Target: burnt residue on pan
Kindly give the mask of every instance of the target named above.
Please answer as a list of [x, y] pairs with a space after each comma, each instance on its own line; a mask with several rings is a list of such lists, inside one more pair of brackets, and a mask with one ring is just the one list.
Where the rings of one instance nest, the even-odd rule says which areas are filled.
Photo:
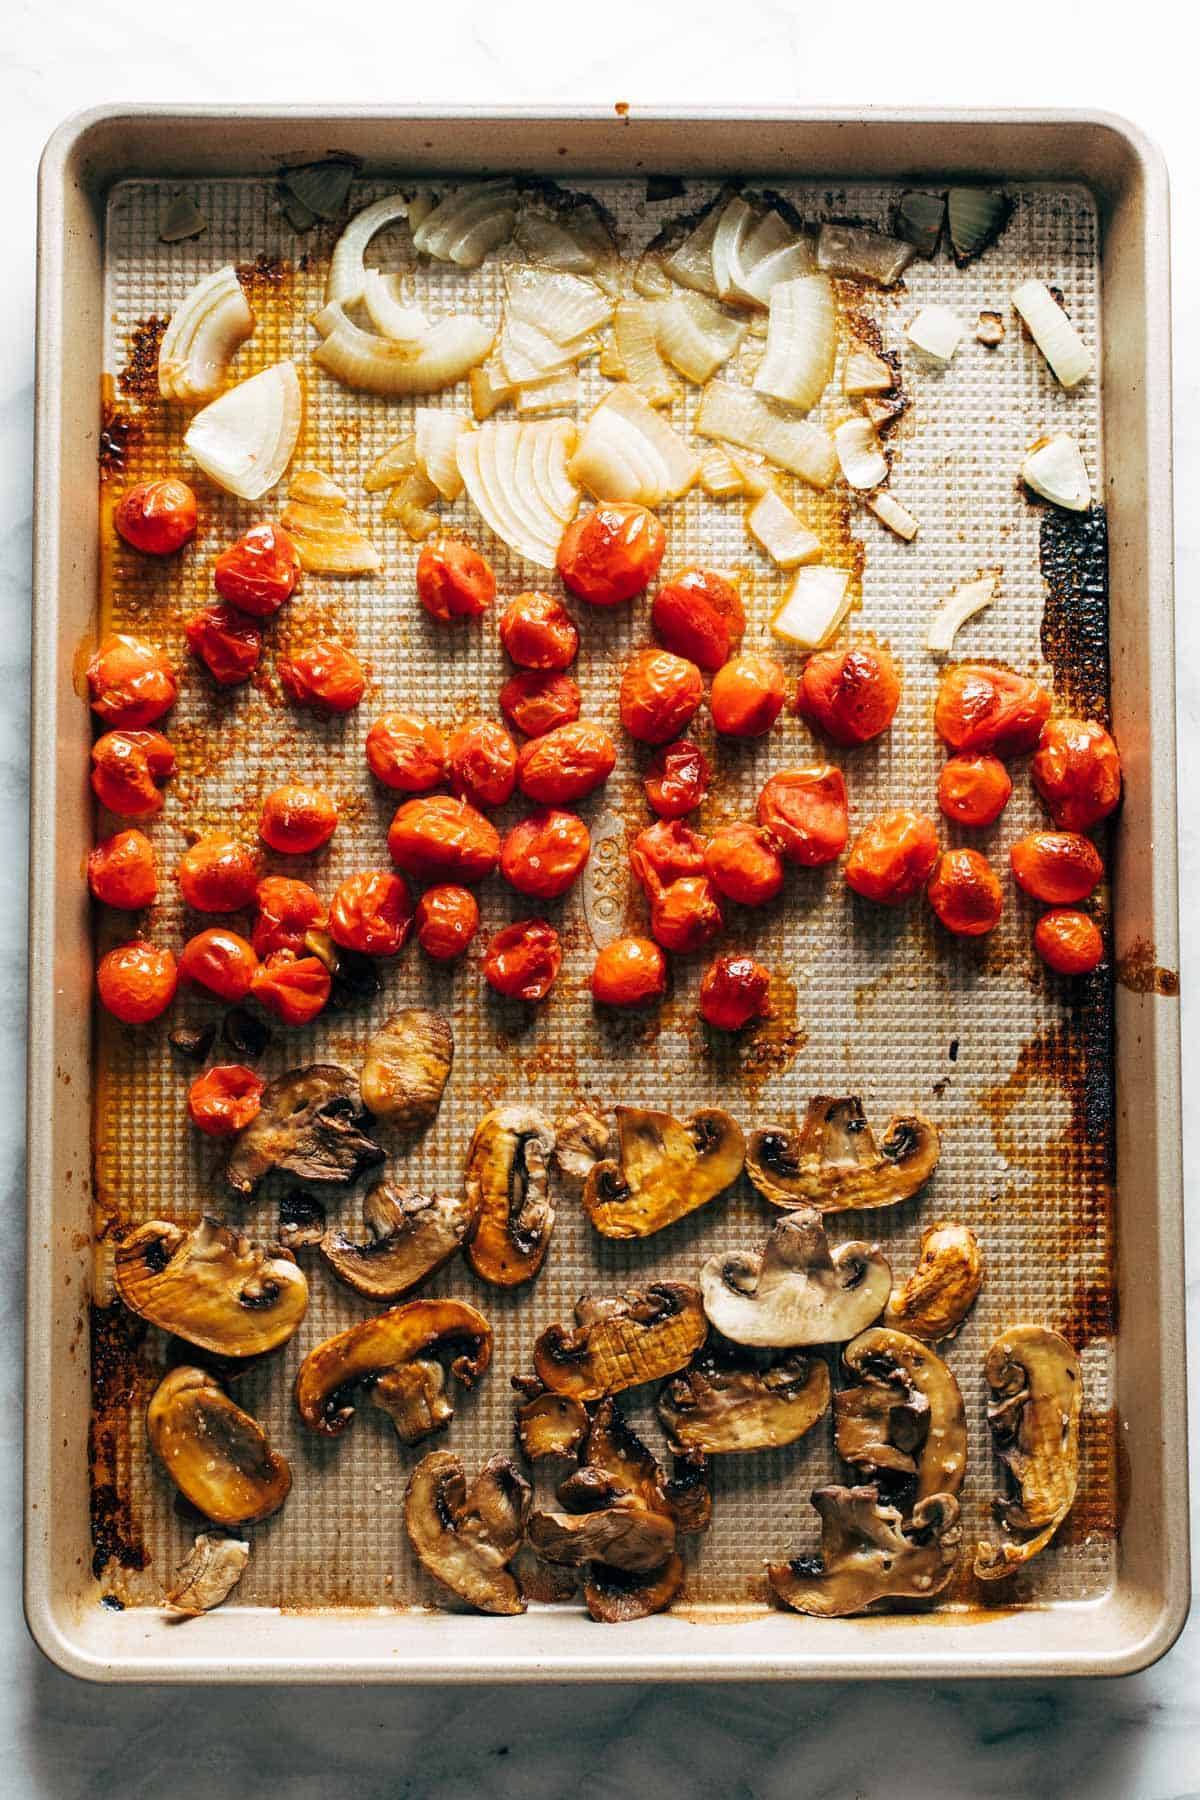
[[1116, 1337], [1119, 1320], [1119, 1299], [1114, 1272], [1110, 1269], [1102, 1278], [1081, 1277], [1076, 1283], [1063, 1313], [1054, 1319], [1053, 1325], [1079, 1353], [1095, 1339]]
[[1180, 990], [1180, 979], [1177, 971], [1158, 965], [1154, 945], [1144, 938], [1136, 938], [1128, 952], [1116, 961], [1116, 979], [1127, 990], [1137, 993], [1153, 993], [1166, 997], [1178, 997]]
[[1057, 1089], [1068, 1102], [1071, 1114], [1070, 1137], [1101, 1181], [1111, 1180], [1113, 1169], [1113, 1102], [1111, 1016], [1108, 1007], [1082, 1007], [1079, 1013], [1039, 1032], [1022, 1047], [1014, 1067], [1002, 1083], [979, 1093], [979, 1104], [990, 1121], [997, 1148], [1008, 1158], [1019, 1154], [1020, 1146], [1011, 1139], [1010, 1120], [1019, 1102], [1029, 1093]]
[[158, 364], [160, 347], [168, 323], [166, 319], [153, 315], [137, 322], [129, 337], [126, 364], [116, 378], [120, 392], [129, 398], [143, 402], [156, 402], [159, 398]]
[[142, 427], [137, 419], [111, 402], [106, 400], [102, 406], [98, 454], [102, 482], [124, 476], [129, 458], [141, 443]]
[[1047, 590], [1041, 628], [1041, 651], [1053, 670], [1056, 697], [1071, 710], [1109, 725], [1109, 612], [1106, 510], [1098, 504], [1082, 515], [1046, 506], [1039, 529], [1040, 568]]
[[93, 1573], [99, 1578], [112, 1563], [124, 1570], [141, 1571], [150, 1562], [140, 1524], [134, 1513], [130, 1489], [130, 1419], [148, 1395], [151, 1376], [143, 1355], [147, 1325], [117, 1301], [108, 1306], [90, 1306], [90, 1339], [94, 1410], [89, 1424], [89, 1470]]

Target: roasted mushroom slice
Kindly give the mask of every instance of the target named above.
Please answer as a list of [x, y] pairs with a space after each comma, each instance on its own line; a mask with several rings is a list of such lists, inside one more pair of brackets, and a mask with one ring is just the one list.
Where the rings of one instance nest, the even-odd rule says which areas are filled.
[[162, 1379], [149, 1402], [146, 1422], [150, 1444], [175, 1486], [197, 1510], [217, 1524], [228, 1526], [250, 1523], [270, 1516], [282, 1506], [291, 1488], [291, 1470], [284, 1456], [272, 1449], [262, 1426], [232, 1400], [210, 1374], [196, 1367], [178, 1366]]
[[659, 1568], [674, 1554], [676, 1538], [675, 1522], [665, 1514], [652, 1511], [628, 1497], [617, 1497], [611, 1506], [579, 1514], [535, 1512], [530, 1520], [529, 1541], [533, 1549], [548, 1562], [575, 1567], [597, 1560], [630, 1573], [645, 1573]]
[[339, 1436], [354, 1415], [348, 1394], [357, 1385], [377, 1383], [391, 1372], [416, 1361], [426, 1350], [464, 1345], [450, 1365], [451, 1374], [468, 1389], [486, 1370], [491, 1359], [492, 1329], [482, 1314], [468, 1303], [447, 1299], [416, 1299], [370, 1318], [317, 1345], [300, 1364], [295, 1389], [297, 1407], [305, 1426], [326, 1436]]
[[364, 1103], [373, 1113], [409, 1133], [426, 1127], [437, 1114], [453, 1062], [454, 1046], [452, 1029], [446, 1016], [428, 1009], [412, 1007], [389, 1017], [369, 1041], [360, 1081]]
[[200, 1534], [195, 1538], [192, 1550], [176, 1572], [176, 1585], [165, 1597], [164, 1604], [168, 1611], [182, 1618], [195, 1617], [221, 1604], [240, 1580], [248, 1564], [251, 1545], [244, 1540], [213, 1534]]
[[549, 1161], [555, 1146], [554, 1126], [535, 1108], [515, 1104], [489, 1112], [477, 1126], [467, 1156], [465, 1175], [466, 1207], [472, 1223], [466, 1256], [475, 1274], [495, 1286], [515, 1287], [536, 1277], [548, 1251], [555, 1215], [549, 1182]]
[[775, 1357], [710, 1340], [687, 1368], [664, 1385], [657, 1403], [658, 1416], [673, 1446], [715, 1455], [779, 1447], [794, 1442], [810, 1430], [829, 1409], [832, 1385], [826, 1361], [794, 1351]]
[[985, 1376], [996, 1398], [987, 1408], [997, 1455], [1006, 1464], [1018, 1497], [1000, 1497], [995, 1506], [1001, 1522], [1012, 1532], [1033, 1534], [1008, 1543], [978, 1543], [973, 1571], [984, 1582], [1001, 1579], [1039, 1553], [1052, 1539], [1074, 1502], [1078, 1478], [1079, 1432], [1083, 1395], [1080, 1365], [1073, 1349], [1059, 1334], [1043, 1327], [1028, 1325], [1010, 1328], [991, 1345], [985, 1363]]
[[708, 1203], [737, 1179], [744, 1163], [745, 1141], [740, 1127], [726, 1112], [713, 1108], [700, 1109], [683, 1122], [664, 1112], [620, 1106], [616, 1108], [618, 1143], [617, 1158], [596, 1163], [586, 1178], [582, 1195], [584, 1208], [597, 1231], [609, 1238], [641, 1238], [652, 1234]]
[[931, 1599], [945, 1588], [953, 1575], [961, 1537], [958, 1500], [951, 1495], [933, 1495], [920, 1503], [906, 1528], [896, 1508], [881, 1504], [877, 1488], [830, 1486], [813, 1491], [811, 1499], [821, 1518], [821, 1554], [768, 1566], [768, 1580], [775, 1595], [785, 1606], [807, 1615], [827, 1618], [853, 1616], [878, 1609], [881, 1604], [898, 1599]]
[[844, 1365], [861, 1383], [835, 1394], [835, 1435], [839, 1455], [869, 1476], [896, 1476], [906, 1502], [906, 1513], [934, 1494], [957, 1495], [963, 1483], [967, 1457], [967, 1426], [962, 1396], [953, 1373], [929, 1346], [893, 1328], [868, 1329], [843, 1349]]
[[386, 1181], [371, 1187], [363, 1201], [363, 1218], [369, 1235], [366, 1243], [356, 1243], [341, 1232], [327, 1231], [320, 1242], [321, 1254], [336, 1276], [363, 1296], [378, 1301], [397, 1300], [443, 1266], [463, 1243], [472, 1215], [464, 1200], [401, 1190]]
[[543, 1392], [526, 1399], [518, 1408], [516, 1418], [518, 1439], [522, 1453], [529, 1462], [576, 1457], [584, 1443], [588, 1429], [588, 1417], [585, 1409], [579, 1401], [566, 1395]]
[[534, 1366], [545, 1388], [581, 1401], [595, 1400], [675, 1372], [688, 1361], [708, 1331], [699, 1290], [687, 1283], [660, 1281], [601, 1300], [580, 1300], [575, 1307], [576, 1327], [573, 1331], [557, 1323], [544, 1330], [535, 1343]]
[[554, 1161], [562, 1179], [574, 1187], [582, 1187], [595, 1164], [610, 1153], [612, 1142], [611, 1130], [605, 1120], [587, 1107], [581, 1107], [557, 1127]]
[[881, 1315], [891, 1288], [890, 1266], [877, 1247], [853, 1240], [830, 1252], [819, 1210], [805, 1206], [777, 1223], [760, 1253], [737, 1252], [708, 1259], [699, 1275], [705, 1313], [716, 1330], [734, 1343], [763, 1348], [783, 1348], [841, 1342], [855, 1336]]
[[525, 1600], [508, 1566], [523, 1541], [531, 1497], [530, 1484], [507, 1456], [495, 1456], [485, 1463], [468, 1492], [461, 1458], [442, 1450], [427, 1454], [412, 1471], [405, 1495], [405, 1525], [414, 1550], [423, 1567], [442, 1584], [479, 1611], [511, 1616], [525, 1611]]
[[266, 1174], [277, 1168], [312, 1183], [347, 1185], [384, 1160], [384, 1151], [366, 1131], [372, 1119], [363, 1106], [357, 1081], [349, 1071], [334, 1064], [315, 1064], [288, 1072], [266, 1085], [257, 1117], [235, 1139], [225, 1166], [225, 1183], [239, 1197], [249, 1197]]
[[298, 1189], [281, 1200], [279, 1212], [278, 1242], [293, 1254], [299, 1250], [318, 1246], [325, 1233], [327, 1224], [325, 1208], [318, 1199]]
[[756, 1188], [770, 1203], [790, 1209], [805, 1203], [826, 1212], [890, 1206], [912, 1197], [930, 1179], [940, 1157], [938, 1130], [922, 1115], [895, 1115], [889, 1122], [881, 1145], [877, 1144], [857, 1097], [838, 1099], [817, 1097], [810, 1101], [801, 1130], [771, 1125], [752, 1134], [746, 1160], [747, 1173]]
[[927, 1228], [922, 1234], [920, 1258], [913, 1272], [900, 1288], [894, 1289], [884, 1316], [884, 1323], [928, 1342], [937, 1342], [955, 1335], [978, 1295], [983, 1281], [983, 1262], [976, 1237], [966, 1225], [942, 1221]]
[[371, 1403], [391, 1417], [396, 1433], [402, 1444], [413, 1445], [447, 1427], [453, 1416], [453, 1406], [445, 1393], [445, 1372], [439, 1362], [419, 1358], [383, 1373], [370, 1389]]
[[277, 1247], [264, 1248], [209, 1215], [190, 1233], [171, 1222], [151, 1221], [136, 1229], [115, 1248], [114, 1277], [118, 1293], [127, 1306], [154, 1325], [216, 1355], [241, 1358], [273, 1350], [291, 1338], [304, 1318], [308, 1302], [307, 1280], [290, 1253]]
[[584, 1586], [585, 1601], [591, 1618], [600, 1623], [623, 1623], [636, 1621], [667, 1610], [674, 1600], [682, 1584], [684, 1571], [682, 1557], [676, 1552], [661, 1568], [644, 1575], [628, 1572], [603, 1563], [593, 1563], [589, 1567]]

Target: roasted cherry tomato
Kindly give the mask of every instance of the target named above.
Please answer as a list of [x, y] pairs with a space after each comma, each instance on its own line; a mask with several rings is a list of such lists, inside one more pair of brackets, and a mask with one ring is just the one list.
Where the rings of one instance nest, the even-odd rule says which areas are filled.
[[661, 997], [665, 991], [667, 970], [666, 959], [658, 945], [643, 937], [623, 937], [606, 944], [597, 953], [591, 978], [591, 991], [596, 1003], [623, 1008], [637, 1007]]
[[724, 920], [716, 890], [705, 875], [683, 877], [651, 894], [651, 931], [655, 940], [666, 949], [678, 952], [690, 952], [704, 947], [723, 928]]
[[702, 750], [690, 740], [682, 739], [655, 750], [644, 779], [647, 802], [661, 818], [680, 819], [700, 806], [707, 794], [711, 778], [709, 764]]
[[1121, 763], [1115, 742], [1103, 726], [1092, 720], [1068, 718], [1051, 720], [1042, 731], [1031, 769], [1034, 785], [1047, 806], [1055, 826], [1072, 831], [1085, 831], [1113, 812], [1121, 797]]
[[603, 503], [570, 523], [561, 539], [557, 559], [558, 572], [569, 591], [593, 605], [608, 606], [628, 601], [641, 592], [656, 578], [665, 548], [665, 533], [659, 520], [643, 506], [633, 503]]
[[358, 706], [365, 690], [365, 677], [359, 659], [342, 644], [331, 638], [322, 638], [300, 648], [290, 655], [277, 657], [276, 667], [283, 688], [293, 702], [326, 714], [343, 714]]
[[705, 840], [683, 821], [658, 820], [638, 833], [629, 851], [630, 867], [635, 877], [648, 893], [684, 876], [704, 874]]
[[509, 831], [503, 842], [500, 859], [500, 872], [518, 892], [542, 900], [557, 898], [569, 889], [585, 867], [590, 849], [590, 835], [584, 822], [575, 813], [547, 807], [522, 820]]
[[1006, 760], [1034, 749], [1049, 713], [1050, 695], [1034, 680], [993, 665], [965, 663], [947, 669], [942, 677], [935, 707], [934, 722], [938, 736], [956, 752], [992, 752]]
[[248, 681], [258, 665], [262, 647], [262, 633], [247, 617], [231, 606], [223, 604], [211, 604], [187, 620], [185, 627], [186, 641], [193, 654], [204, 664], [215, 681], [222, 686], [240, 685]]
[[467, 802], [456, 797], [440, 795], [408, 800], [397, 809], [388, 832], [388, 848], [394, 864], [420, 882], [448, 882], [471, 884], [484, 879], [495, 867], [500, 855], [500, 838], [495, 828], [485, 816]]
[[193, 1082], [188, 1092], [187, 1109], [192, 1123], [205, 1134], [215, 1137], [232, 1136], [250, 1124], [260, 1111], [260, 1099], [266, 1082], [250, 1068], [241, 1064], [219, 1064], [210, 1068]]
[[97, 844], [88, 856], [87, 871], [90, 890], [95, 898], [105, 904], [123, 910], [138, 910], [152, 904], [157, 896], [157, 876], [155, 856], [151, 842], [139, 831], [130, 829], [119, 832]]
[[214, 568], [214, 584], [220, 597], [242, 612], [257, 617], [273, 616], [293, 593], [300, 571], [299, 558], [294, 543], [281, 527], [268, 521], [253, 526], [234, 544], [217, 557]]
[[298, 1027], [309, 1023], [318, 1016], [328, 1002], [332, 989], [332, 978], [326, 965], [315, 955], [297, 956], [286, 950], [270, 955], [254, 975], [251, 990], [255, 1001], [286, 1025]]
[[132, 729], [150, 726], [173, 706], [178, 693], [174, 670], [163, 652], [138, 637], [119, 633], [106, 636], [88, 662], [86, 673], [92, 710], [109, 725]]
[[754, 906], [767, 903], [779, 893], [784, 879], [783, 863], [770, 836], [759, 826], [746, 822], [739, 822], [720, 827], [710, 837], [704, 852], [704, 870], [722, 895], [743, 905]]
[[612, 739], [601, 726], [582, 720], [558, 727], [523, 746], [518, 758], [517, 781], [522, 793], [539, 804], [564, 805], [583, 798], [605, 782], [615, 766], [616, 754]]
[[290, 783], [272, 791], [265, 799], [258, 832], [268, 847], [285, 854], [306, 854], [314, 852], [328, 841], [336, 827], [338, 816], [335, 802], [325, 791], [299, 783]]
[[579, 717], [582, 702], [579, 688], [571, 677], [563, 673], [536, 671], [523, 671], [504, 682], [499, 695], [501, 709], [510, 726], [529, 737], [540, 737], [562, 725], [574, 723]]
[[703, 670], [712, 674], [727, 661], [733, 645], [741, 639], [745, 629], [745, 615], [737, 588], [721, 575], [699, 568], [688, 568], [664, 584], [655, 596], [651, 616], [654, 628], [666, 648], [698, 665]]
[[652, 744], [661, 744], [678, 735], [697, 711], [703, 694], [702, 676], [695, 664], [666, 650], [652, 647], [639, 651], [625, 667], [620, 684], [619, 708], [622, 726], [637, 740]]
[[781, 712], [787, 694], [787, 675], [781, 664], [772, 657], [761, 654], [746, 654], [726, 663], [714, 676], [710, 696], [710, 706], [714, 725], [723, 735], [755, 739], [769, 731]]
[[930, 904], [939, 920], [948, 930], [959, 935], [978, 936], [988, 933], [999, 923], [1002, 909], [1002, 894], [999, 880], [985, 857], [972, 849], [954, 849], [941, 854], [926, 890]]
[[845, 782], [841, 770], [831, 765], [819, 764], [786, 769], [769, 778], [760, 792], [757, 808], [758, 822], [768, 831], [786, 860], [804, 866], [816, 866], [835, 860], [848, 840], [848, 801]]
[[878, 816], [866, 825], [853, 843], [844, 870], [847, 883], [857, 893], [879, 904], [898, 905], [923, 889], [937, 860], [939, 849], [934, 822], [927, 816], [903, 808]]
[[122, 539], [141, 553], [156, 556], [168, 556], [180, 550], [195, 534], [197, 527], [197, 507], [195, 493], [186, 483], [174, 476], [151, 482], [138, 484], [123, 493], [114, 510], [114, 525]]
[[375, 957], [389, 957], [398, 954], [409, 936], [413, 921], [413, 904], [407, 884], [401, 876], [389, 871], [372, 870], [352, 875], [337, 888], [330, 903], [328, 928], [330, 936], [341, 947]]
[[944, 815], [960, 825], [979, 828], [991, 825], [1000, 815], [1012, 794], [1012, 781], [1002, 761], [990, 753], [952, 755], [944, 764], [939, 777], [937, 795], [939, 806]]
[[530, 919], [514, 923], [497, 932], [488, 944], [483, 964], [485, 978], [495, 991], [507, 997], [534, 1003], [543, 999], [552, 987], [561, 966], [561, 950], [557, 933], [549, 923], [540, 919]]
[[480, 920], [478, 903], [468, 889], [456, 885], [445, 884], [427, 889], [418, 903], [416, 914], [416, 937], [423, 951], [436, 961], [455, 961], [466, 952], [478, 929]]
[[184, 946], [179, 959], [179, 978], [205, 989], [222, 1000], [233, 1002], [241, 1001], [250, 990], [259, 966], [258, 958], [252, 946], [243, 936], [223, 928], [209, 928], [191, 937]]
[[369, 729], [366, 740], [366, 756], [371, 772], [382, 785], [394, 790], [409, 793], [427, 792], [446, 779], [446, 747], [442, 732], [437, 726], [417, 717], [396, 712], [381, 715]]
[[282, 949], [298, 954], [304, 947], [306, 935], [311, 929], [322, 929], [326, 924], [325, 908], [315, 891], [306, 883], [286, 877], [268, 876], [259, 882], [256, 892], [258, 912], [252, 931], [252, 946], [258, 956], [264, 959]]
[[700, 984], [698, 1002], [700, 1014], [711, 1027], [727, 1031], [736, 1031], [769, 1013], [769, 971], [749, 955], [736, 953], [717, 956], [706, 968]]
[[161, 812], [164, 802], [161, 786], [174, 773], [176, 762], [173, 746], [161, 733], [145, 730], [115, 730], [103, 734], [92, 747], [91, 785], [101, 803], [116, 815], [133, 818], [147, 818]]
[[534, 591], [519, 594], [509, 603], [500, 619], [499, 632], [504, 649], [515, 664], [524, 669], [546, 671], [563, 671], [575, 660], [579, 646], [579, 630], [560, 600], [544, 592]]
[[108, 1011], [125, 1023], [145, 1023], [159, 1016], [170, 1004], [176, 992], [178, 976], [175, 959], [169, 950], [136, 940], [110, 950], [98, 963], [96, 979], [99, 998]]
[[1075, 975], [1087, 973], [1096, 968], [1104, 959], [1103, 936], [1095, 921], [1086, 913], [1073, 909], [1061, 908], [1048, 911], [1038, 920], [1034, 933], [1034, 946], [1042, 960], [1051, 968], [1062, 974]]
[[247, 847], [227, 833], [218, 831], [201, 836], [181, 857], [177, 872], [182, 896], [187, 905], [200, 912], [225, 913], [237, 911], [254, 904], [259, 877], [257, 859]]
[[420, 603], [430, 615], [442, 622], [478, 616], [490, 608], [496, 593], [495, 575], [488, 561], [465, 541], [449, 536], [440, 536], [428, 539], [421, 551], [416, 566], [416, 587]]
[[494, 808], [506, 804], [516, 787], [517, 749], [508, 732], [497, 721], [475, 719], [466, 722], [452, 733], [447, 744], [449, 783], [455, 795], [480, 808]]
[[864, 744], [888, 730], [899, 704], [901, 688], [895, 665], [886, 651], [865, 646], [821, 651], [809, 658], [801, 673], [796, 698], [796, 710], [808, 722], [836, 744], [848, 747]]
[[1017, 840], [1009, 850], [1013, 875], [1019, 887], [1036, 899], [1051, 905], [1070, 905], [1088, 897], [1103, 877], [1103, 863], [1098, 851], [1090, 839], [1078, 833], [1037, 831]]

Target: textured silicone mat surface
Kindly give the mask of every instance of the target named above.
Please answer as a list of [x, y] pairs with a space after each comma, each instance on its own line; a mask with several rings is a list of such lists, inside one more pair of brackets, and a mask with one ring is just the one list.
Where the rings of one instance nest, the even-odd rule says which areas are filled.
[[[894, 913], [856, 901], [834, 870], [791, 872], [781, 901], [755, 913], [729, 905], [724, 946], [753, 948], [774, 971], [775, 1018], [742, 1042], [717, 1041], [693, 1010], [703, 957], [675, 958], [668, 1001], [648, 1019], [601, 1018], [587, 992], [594, 942], [645, 916], [626, 868], [626, 840], [648, 820], [635, 748], [616, 726], [617, 670], [648, 634], [646, 597], [614, 615], [578, 606], [584, 712], [613, 729], [620, 760], [608, 787], [581, 805], [595, 845], [585, 881], [545, 911], [563, 934], [564, 969], [548, 1003], [534, 1010], [498, 1000], [483, 983], [476, 953], [452, 971], [430, 965], [414, 944], [387, 966], [378, 1003], [272, 1039], [264, 1071], [330, 1058], [357, 1067], [373, 1025], [402, 1004], [432, 1004], [453, 1016], [455, 1071], [434, 1128], [406, 1153], [389, 1141], [392, 1176], [408, 1185], [454, 1187], [477, 1118], [500, 1100], [528, 1099], [558, 1118], [580, 1098], [604, 1109], [621, 1100], [683, 1112], [720, 1102], [749, 1128], [801, 1112], [811, 1093], [860, 1093], [877, 1132], [894, 1110], [926, 1110], [943, 1130], [943, 1162], [921, 1198], [889, 1211], [831, 1218], [831, 1239], [878, 1238], [900, 1279], [913, 1267], [922, 1228], [944, 1217], [971, 1224], [986, 1256], [985, 1290], [964, 1330], [945, 1350], [968, 1404], [970, 1461], [962, 1503], [966, 1545], [993, 1533], [989, 1502], [1001, 1483], [985, 1423], [984, 1350], [999, 1329], [1027, 1320], [1060, 1328], [1083, 1353], [1086, 1395], [1080, 1498], [1058, 1542], [1000, 1591], [981, 1591], [963, 1570], [947, 1601], [958, 1606], [1075, 1600], [1103, 1592], [1112, 1576], [1118, 1510], [1111, 1388], [1113, 1318], [1109, 987], [1102, 975], [1073, 992], [1041, 968], [1031, 947], [1034, 912], [1005, 876], [1005, 918], [983, 944], [946, 938], [921, 904]], [[305, 427], [291, 470], [319, 466], [337, 479], [384, 558], [383, 574], [360, 581], [310, 576], [266, 632], [265, 674], [277, 650], [325, 630], [354, 644], [370, 675], [364, 706], [347, 719], [323, 723], [284, 704], [274, 678], [230, 693], [216, 690], [184, 648], [182, 621], [211, 597], [211, 555], [275, 504], [248, 507], [200, 482], [201, 534], [188, 553], [160, 564], [112, 549], [104, 584], [110, 621], [167, 645], [183, 674], [181, 699], [166, 723], [181, 765], [151, 832], [165, 877], [148, 933], [176, 947], [202, 922], [186, 919], [168, 874], [196, 833], [223, 826], [254, 842], [261, 796], [287, 778], [318, 780], [337, 797], [342, 822], [317, 859], [264, 858], [267, 868], [311, 879], [325, 897], [351, 871], [388, 865], [384, 834], [395, 800], [374, 788], [361, 749], [368, 722], [386, 708], [421, 712], [448, 725], [476, 712], [492, 715], [507, 667], [491, 617], [454, 631], [433, 624], [413, 595], [416, 548], [361, 485], [371, 462], [410, 428], [412, 403], [353, 395], [310, 363], [334, 226], [296, 237], [281, 217], [270, 181], [189, 184], [210, 224], [204, 237], [171, 247], [157, 239], [170, 185], [141, 180], [116, 187], [107, 214], [106, 361], [127, 439], [121, 484], [189, 465], [180, 448], [187, 413], [159, 402], [152, 382], [155, 330], [197, 278], [227, 260], [244, 265], [258, 328], [233, 365], [236, 378], [291, 355], [306, 387]], [[939, 665], [922, 648], [931, 610], [957, 585], [987, 568], [1001, 571], [996, 604], [961, 632], [957, 651], [1040, 672], [1039, 510], [1022, 493], [1016, 476], [1026, 444], [1045, 430], [1070, 429], [1101, 487], [1099, 382], [1064, 394], [1009, 309], [1010, 290], [1031, 274], [1056, 284], [1086, 342], [1099, 351], [1097, 220], [1083, 189], [1025, 187], [1001, 242], [964, 272], [946, 256], [913, 265], [895, 292], [843, 290], [843, 344], [856, 311], [902, 356], [909, 409], [892, 443], [892, 489], [921, 521], [916, 543], [904, 546], [844, 498], [777, 483], [825, 542], [825, 560], [862, 571], [848, 635], [886, 642], [903, 669], [904, 697], [894, 728], [880, 743], [843, 754], [854, 831], [875, 813], [900, 804], [932, 810], [941, 751], [930, 718]], [[300, 1334], [235, 1390], [292, 1462], [295, 1486], [282, 1514], [250, 1530], [253, 1554], [235, 1603], [294, 1607], [424, 1603], [440, 1598], [410, 1556], [400, 1514], [407, 1472], [426, 1448], [402, 1451], [385, 1416], [364, 1402], [343, 1438], [319, 1443], [299, 1428], [290, 1397], [295, 1368], [310, 1346], [372, 1310], [305, 1252], [312, 1302]], [[528, 1368], [533, 1339], [551, 1320], [569, 1321], [575, 1299], [662, 1275], [691, 1279], [712, 1252], [759, 1246], [778, 1216], [744, 1183], [691, 1218], [640, 1244], [602, 1241], [564, 1194], [547, 1263], [533, 1288], [506, 1294], [484, 1287], [456, 1260], [428, 1288], [479, 1304], [496, 1327], [493, 1369], [437, 1441], [475, 1465], [513, 1442], [509, 1375]], [[168, 1026], [212, 1016], [210, 1002], [182, 996], [171, 1017], [139, 1032], [101, 1024], [96, 1110], [97, 1294], [108, 1297], [107, 1240], [120, 1225], [223, 1208], [262, 1240], [274, 1235], [281, 1184], [230, 1210], [217, 1179], [219, 1151], [185, 1122], [188, 1069], [166, 1047]], [[154, 1331], [126, 1357], [102, 1358], [94, 1444], [108, 1588], [128, 1604], [157, 1602], [196, 1530], [146, 1448], [143, 1409], [166, 1347]], [[762, 1562], [815, 1543], [809, 1492], [839, 1472], [828, 1419], [791, 1449], [713, 1461], [713, 1527], [689, 1545], [685, 1604], [742, 1608], [762, 1597]], [[738, 573], [749, 621], [746, 645], [767, 644], [767, 618], [786, 581], [746, 537], [742, 504], [691, 496], [665, 512], [668, 570], [697, 562]], [[768, 773], [828, 752], [789, 711], [764, 741], [717, 746], [702, 716], [695, 726], [719, 773], [698, 824], [748, 815]], [[414, 269], [416, 292], [432, 309], [499, 314], [500, 261], [469, 274], [439, 266]], [[635, 254], [674, 208], [692, 209], [715, 189], [691, 183], [684, 200], [647, 204], [641, 183], [592, 183]], [[888, 219], [894, 187], [804, 185], [784, 190], [805, 218]], [[949, 304], [968, 330], [946, 371], [919, 368], [902, 335], [918, 305]], [[943, 842], [975, 842], [1006, 872], [1008, 844], [1044, 818], [1020, 764], [1011, 805], [989, 832], [959, 835], [941, 820]], [[557, 580], [512, 556], [481, 525], [465, 498], [443, 512], [495, 559], [502, 596]], [[495, 876], [481, 890], [485, 933], [536, 910]], [[1002, 312], [1008, 335], [994, 351], [972, 337], [980, 308]], [[335, 1199], [330, 1215], [359, 1236], [359, 1193]], [[372, 254], [391, 267], [406, 262], [405, 239], [389, 233]], [[649, 1399], [638, 1395], [628, 1410], [661, 1450]], [[685, 427], [699, 394], [682, 383], [672, 418]], [[469, 411], [465, 385], [429, 403]], [[355, 207], [389, 190], [383, 183], [356, 183]], [[606, 388], [594, 362], [584, 365], [584, 394]], [[823, 403], [828, 418], [840, 407], [840, 374]], [[751, 335], [740, 352], [745, 373], [762, 344]], [[107, 919], [99, 947], [129, 933]], [[99, 1341], [126, 1337], [102, 1316]]]

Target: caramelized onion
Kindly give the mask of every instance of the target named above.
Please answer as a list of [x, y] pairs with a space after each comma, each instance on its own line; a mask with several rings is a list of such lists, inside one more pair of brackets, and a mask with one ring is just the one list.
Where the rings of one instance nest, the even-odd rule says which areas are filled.
[[568, 463], [576, 444], [576, 427], [571, 420], [555, 419], [535, 422], [492, 422], [459, 437], [457, 449], [458, 465], [471, 500], [490, 528], [510, 547], [539, 566], [553, 569], [561, 535], [578, 508], [579, 491], [568, 473]]

